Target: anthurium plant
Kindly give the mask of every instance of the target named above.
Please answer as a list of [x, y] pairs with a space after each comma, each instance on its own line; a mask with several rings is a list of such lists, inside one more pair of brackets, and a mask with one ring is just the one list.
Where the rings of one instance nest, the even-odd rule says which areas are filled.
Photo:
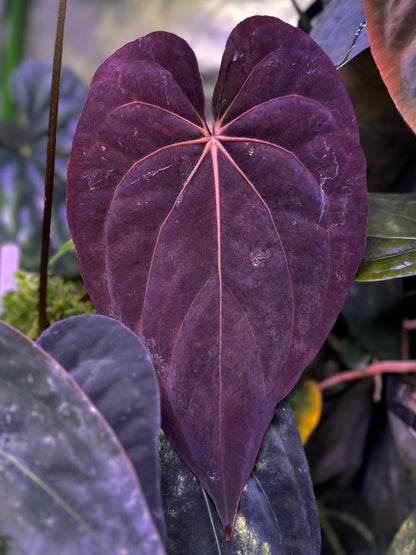
[[[292, 411], [285, 398], [320, 349], [338, 317], [365, 254], [368, 213], [365, 160], [353, 105], [333, 62], [309, 35], [272, 16], [253, 16], [239, 23], [227, 40], [207, 124], [203, 86], [195, 55], [186, 41], [169, 32], [153, 32], [123, 46], [102, 64], [94, 76], [73, 140], [67, 175], [67, 216], [84, 284], [98, 314], [73, 316], [50, 325], [34, 343], [8, 324], [0, 323], [0, 553], [120, 554], [320, 554], [321, 532], [308, 464]], [[370, 255], [360, 273], [373, 276]]]
[[121, 321], [141, 338], [151, 354], [161, 389], [162, 427], [174, 447], [214, 501], [228, 540], [232, 535], [238, 504], [277, 403], [285, 397], [325, 340], [343, 304], [364, 252], [368, 211], [364, 157], [359, 143], [357, 122], [344, 85], [328, 57], [306, 34], [272, 17], [251, 17], [238, 25], [228, 39], [213, 97], [211, 129], [205, 121], [202, 83], [193, 51], [180, 37], [164, 32], [153, 33], [121, 48], [100, 67], [95, 76], [75, 134], [68, 171], [67, 196], [68, 219], [86, 287], [98, 311]]

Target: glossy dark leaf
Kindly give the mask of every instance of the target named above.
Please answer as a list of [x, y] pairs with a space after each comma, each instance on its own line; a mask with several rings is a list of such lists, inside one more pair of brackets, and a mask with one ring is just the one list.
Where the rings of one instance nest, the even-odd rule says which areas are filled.
[[0, 535], [8, 536], [11, 553], [38, 555], [57, 553], [65, 555], [89, 554], [93, 555], [132, 553], [163, 554], [164, 550], [131, 464], [115, 435], [87, 397], [57, 362], [19, 332], [0, 322]]
[[175, 555], [179, 553], [234, 555], [241, 553], [253, 555], [297, 555], [316, 555], [320, 553], [320, 528], [307, 463], [290, 406], [283, 400], [277, 407], [271, 424], [265, 435], [254, 469], [242, 494], [233, 537], [229, 543], [225, 541], [220, 522], [211, 501], [204, 493], [199, 483], [171, 447], [165, 436], [161, 437], [162, 492], [168, 530], [168, 553]]
[[362, 262], [355, 277], [356, 280], [363, 281], [381, 280], [408, 276], [416, 274], [416, 194], [378, 194], [372, 193], [369, 197], [370, 210], [369, 215], [367, 244]]
[[332, 0], [314, 20], [310, 35], [321, 47], [329, 56], [337, 68], [341, 67], [344, 65], [369, 46], [366, 30], [364, 9], [362, 4], [362, 0]]
[[85, 284], [98, 311], [121, 320], [143, 339], [153, 358], [161, 390], [163, 428], [175, 448], [212, 496], [224, 526], [232, 527], [241, 493], [252, 468], [264, 433], [270, 423], [276, 403], [286, 395], [323, 342], [341, 308], [364, 249], [367, 213], [364, 158], [359, 145], [357, 126], [351, 103], [331, 61], [307, 35], [274, 18], [257, 16], [243, 21], [229, 36], [214, 94], [212, 132], [205, 123], [202, 85], [194, 55], [186, 43], [174, 35], [158, 31], [125, 46], [108, 59], [96, 73], [77, 130], [70, 161], [68, 180], [68, 216]]
[[416, 76], [415, 72], [416, 56], [416, 3], [412, 0], [402, 0], [398, 2], [394, 2], [387, 0], [363, 0], [367, 23], [367, 31], [372, 54], [392, 98], [401, 114], [412, 130], [416, 133]]
[[166, 536], [160, 493], [160, 476], [158, 446], [158, 440], [160, 425], [160, 401], [156, 375], [146, 350], [138, 338], [122, 324], [108, 317], [95, 315], [82, 315], [65, 319], [53, 325], [42, 334], [37, 342], [43, 348], [60, 364], [69, 372], [104, 417], [116, 434], [135, 468], [148, 504], [162, 537]]

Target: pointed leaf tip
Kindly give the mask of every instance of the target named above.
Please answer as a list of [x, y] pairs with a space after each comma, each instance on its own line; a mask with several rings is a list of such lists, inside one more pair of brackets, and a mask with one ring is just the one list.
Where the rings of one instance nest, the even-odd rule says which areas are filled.
[[225, 537], [227, 542], [231, 540], [233, 533], [234, 530], [232, 526], [228, 525], [224, 527], [224, 529]]

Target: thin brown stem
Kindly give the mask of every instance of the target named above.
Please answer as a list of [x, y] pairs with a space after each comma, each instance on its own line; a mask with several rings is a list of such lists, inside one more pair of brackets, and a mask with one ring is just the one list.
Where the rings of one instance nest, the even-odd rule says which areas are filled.
[[361, 370], [353, 370], [342, 372], [334, 376], [332, 376], [320, 382], [318, 386], [321, 391], [348, 381], [350, 381], [362, 378], [371, 377], [385, 373], [409, 373], [416, 372], [416, 361], [406, 360], [400, 361], [396, 360], [384, 361], [374, 363]]
[[57, 123], [59, 96], [61, 67], [64, 31], [66, 8], [67, 0], [60, 0], [58, 12], [57, 25], [52, 73], [51, 96], [49, 118], [45, 186], [44, 213], [43, 221], [42, 244], [40, 272], [39, 303], [39, 315], [38, 324], [40, 333], [48, 326], [47, 315], [47, 289], [49, 248], [52, 206], [55, 162]]

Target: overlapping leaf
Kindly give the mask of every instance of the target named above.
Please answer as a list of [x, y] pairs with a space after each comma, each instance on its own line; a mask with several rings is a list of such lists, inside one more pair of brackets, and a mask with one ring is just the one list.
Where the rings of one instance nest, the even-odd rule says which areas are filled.
[[340, 68], [369, 46], [366, 29], [364, 10], [361, 0], [354, 0], [346, 2], [343, 0], [333, 0], [326, 5], [322, 12], [317, 17], [313, 24], [310, 35], [323, 49], [331, 59], [336, 67]]
[[213, 505], [204, 493], [198, 482], [173, 450], [165, 436], [161, 437], [160, 448], [162, 475], [162, 492], [168, 530], [168, 553], [173, 555], [181, 553], [227, 555], [280, 555], [284, 554], [299, 555], [319, 555], [321, 532], [308, 466], [290, 406], [284, 399], [276, 408], [272, 422], [264, 437], [257, 460], [241, 498], [234, 535], [231, 542], [226, 542], [223, 536], [220, 522], [213, 509]]
[[402, 116], [412, 129], [416, 132], [416, 78], [415, 74], [416, 54], [416, 3], [412, 0], [403, 0], [399, 2], [393, 2], [386, 0], [364, 0], [364, 4], [367, 23], [367, 31], [372, 54], [390, 94]]
[[366, 281], [381, 280], [409, 276], [416, 274], [416, 194], [373, 194], [369, 196], [370, 209], [367, 244], [363, 259], [355, 278], [360, 281]]
[[154, 520], [159, 530], [161, 537], [165, 538], [166, 532], [160, 496], [160, 475], [158, 451], [158, 440], [160, 424], [160, 407], [159, 392], [155, 373], [147, 352], [140, 340], [129, 330], [119, 322], [104, 316], [86, 314], [68, 318], [54, 324], [44, 332], [36, 342], [45, 350], [74, 378], [117, 435], [135, 469]]
[[343, 85], [329, 59], [306, 34], [270, 17], [252, 17], [239, 24], [229, 37], [213, 97], [212, 131], [205, 122], [203, 92], [194, 53], [184, 41], [170, 33], [153, 33], [125, 46], [108, 59], [96, 73], [76, 132], [68, 174], [68, 216], [85, 284], [99, 312], [118, 318], [142, 338], [152, 355], [161, 388], [162, 425], [170, 441], [213, 498], [222, 521], [230, 534], [241, 492], [253, 466], [264, 433], [271, 420], [276, 402], [286, 395], [323, 342], [342, 305], [364, 250], [367, 212], [364, 159], [360, 148], [355, 117]]
[[165, 551], [130, 462], [115, 435], [92, 404], [58, 363], [24, 336], [4, 323], [0, 323], [0, 545], [8, 545], [11, 553], [38, 555], [49, 553], [72, 555], [83, 553], [92, 555], [136, 553], [163, 555]]

